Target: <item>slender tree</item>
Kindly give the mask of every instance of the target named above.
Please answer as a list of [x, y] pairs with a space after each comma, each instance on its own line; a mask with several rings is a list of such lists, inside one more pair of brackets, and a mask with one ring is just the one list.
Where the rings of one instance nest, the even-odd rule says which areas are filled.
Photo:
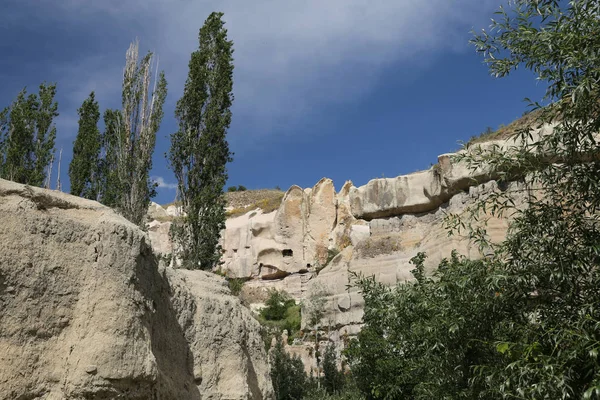
[[344, 382], [343, 377], [343, 373], [338, 369], [337, 356], [335, 347], [333, 344], [329, 343], [326, 348], [323, 359], [323, 386], [327, 393], [331, 395], [338, 393], [342, 391]]
[[285, 349], [280, 337], [276, 343], [275, 347], [270, 351], [271, 371], [271, 378], [276, 400], [302, 399], [306, 391], [307, 382], [307, 378], [302, 361], [298, 355], [291, 356]]
[[0, 113], [3, 135], [0, 146], [3, 150], [2, 157], [2, 167], [1, 176], [10, 180], [31, 185], [42, 186], [45, 180], [53, 153], [56, 134], [56, 128], [53, 123], [54, 118], [58, 115], [58, 104], [54, 100], [56, 92], [56, 85], [42, 83], [39, 87], [39, 94], [27, 94], [26, 88], [22, 90], [9, 108]]
[[94, 200], [97, 200], [98, 190], [98, 174], [99, 160], [101, 145], [101, 137], [100, 132], [97, 126], [100, 115], [98, 102], [95, 99], [95, 93], [91, 92], [89, 96], [78, 110], [79, 118], [79, 127], [78, 134], [74, 143], [73, 154], [72, 160], [69, 166], [70, 190], [71, 194]]
[[9, 109], [8, 107], [0, 111], [0, 178], [3, 178], [2, 174], [4, 169], [5, 159], [5, 155], [6, 143], [8, 135], [9, 119], [8, 121]]
[[209, 269], [215, 266], [220, 258], [220, 248], [218, 243], [221, 231], [225, 226], [225, 202], [223, 191], [227, 178], [226, 163], [232, 161], [232, 154], [229, 150], [226, 134], [231, 121], [231, 107], [233, 100], [232, 88], [233, 84], [233, 42], [227, 39], [227, 31], [222, 20], [223, 13], [213, 12], [207, 19], [199, 33], [199, 49], [192, 53], [189, 65], [189, 73], [182, 98], [178, 101], [175, 114], [179, 124], [179, 130], [172, 134], [169, 161], [178, 181], [178, 188], [184, 216], [181, 221], [173, 225], [172, 234], [175, 241], [179, 246], [181, 259], [185, 268], [196, 269]]
[[149, 174], [151, 169], [156, 137], [163, 115], [163, 107], [167, 92], [167, 84], [163, 71], [154, 78], [154, 89], [150, 90], [152, 78], [152, 53], [148, 53], [138, 64], [138, 51], [139, 45], [136, 40], [130, 46], [126, 54], [126, 64], [124, 72], [122, 100], [122, 110], [108, 110], [104, 116], [106, 128], [103, 140], [105, 155], [101, 171], [106, 175], [102, 177], [101, 199], [104, 203], [117, 209], [128, 219], [138, 225], [143, 226], [150, 199], [156, 194], [155, 185], [150, 179]]

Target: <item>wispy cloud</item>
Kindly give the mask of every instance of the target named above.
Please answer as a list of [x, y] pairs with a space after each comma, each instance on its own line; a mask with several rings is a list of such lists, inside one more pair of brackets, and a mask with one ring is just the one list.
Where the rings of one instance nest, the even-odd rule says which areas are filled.
[[150, 179], [153, 181], [157, 184], [159, 188], [160, 188], [172, 190], [176, 190], [178, 185], [176, 183], [172, 183], [166, 182], [164, 178], [159, 176], [155, 176]]
[[[186, 75], [190, 53], [196, 49], [198, 30], [210, 12], [217, 9], [224, 12], [228, 30], [235, 47], [234, 124], [250, 127], [253, 134], [281, 134], [285, 127], [326, 105], [342, 103], [363, 95], [373, 88], [387, 69], [394, 67], [401, 75], [405, 69], [419, 69], [439, 58], [440, 53], [465, 48], [464, 35], [475, 21], [482, 20], [497, 3], [493, 0], [380, 0], [310, 0], [284, 1], [262, 0], [247, 1], [227, 0], [188, 1], [132, 0], [124, 1], [43, 0], [49, 12], [60, 13], [61, 18], [82, 19], [102, 18], [104, 29], [121, 29], [127, 20], [138, 23], [142, 49], [146, 47], [160, 54], [161, 68], [166, 69], [170, 92], [168, 102], [172, 106], [181, 93]], [[114, 79], [114, 68], [122, 68], [123, 55], [119, 59], [83, 62], [81, 68], [72, 68], [65, 74], [76, 75], [81, 87], [74, 91], [73, 97], [80, 97], [93, 88], [99, 88], [119, 99], [119, 79]]]

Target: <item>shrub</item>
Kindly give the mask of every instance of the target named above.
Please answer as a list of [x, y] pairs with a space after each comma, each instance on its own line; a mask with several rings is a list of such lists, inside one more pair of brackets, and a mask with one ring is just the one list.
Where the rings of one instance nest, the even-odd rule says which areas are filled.
[[301, 323], [301, 308], [285, 291], [270, 290], [269, 297], [266, 302], [266, 307], [260, 311], [258, 320], [266, 329], [268, 335], [264, 339], [266, 344], [270, 344], [270, 340], [274, 337], [279, 337], [284, 330], [288, 330], [288, 343], [292, 342], [296, 334], [300, 331]]
[[229, 278], [228, 280], [227, 278], [229, 288], [234, 296], [238, 296], [240, 293], [246, 280], [245, 278]]
[[275, 289], [269, 290], [269, 297], [265, 303], [265, 307], [260, 312], [261, 317], [268, 321], [279, 321], [285, 319], [286, 313], [288, 308], [296, 305], [294, 300], [290, 298], [288, 294], [284, 291], [279, 291]]
[[279, 400], [302, 399], [306, 391], [307, 378], [302, 361], [298, 356], [290, 356], [285, 350], [282, 342], [279, 338], [270, 356], [271, 366], [271, 377], [276, 399]]
[[334, 345], [330, 343], [325, 350], [323, 361], [323, 386], [329, 395], [340, 393], [343, 389], [343, 385], [344, 381], [342, 372], [338, 370], [336, 353]]

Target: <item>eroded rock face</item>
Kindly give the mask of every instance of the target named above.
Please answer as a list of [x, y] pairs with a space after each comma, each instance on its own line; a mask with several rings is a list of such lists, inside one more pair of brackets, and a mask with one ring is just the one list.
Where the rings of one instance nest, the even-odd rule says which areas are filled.
[[[267, 297], [269, 289], [285, 290], [298, 301], [306, 301], [309, 291], [321, 287], [327, 292], [326, 313], [321, 325], [328, 327], [330, 339], [339, 343], [342, 336], [356, 334], [360, 328], [364, 304], [361, 296], [351, 285], [352, 274], [373, 275], [378, 281], [391, 285], [412, 279], [410, 259], [420, 252], [427, 253], [426, 267], [430, 272], [455, 249], [461, 254], [473, 258], [480, 257], [479, 249], [469, 243], [466, 237], [456, 235], [449, 237], [444, 222], [445, 213], [460, 213], [492, 191], [513, 189], [517, 183], [499, 189], [488, 167], [483, 166], [474, 170], [454, 158], [454, 154], [443, 154], [438, 157], [438, 164], [428, 170], [393, 178], [375, 179], [357, 188], [348, 180], [337, 194], [331, 180], [323, 178], [313, 188], [303, 189], [294, 185], [287, 191], [278, 210], [267, 215], [257, 210], [229, 220], [222, 234], [223, 256], [221, 270], [230, 277], [247, 278], [241, 295], [253, 310], [259, 308]], [[521, 144], [518, 139], [483, 143], [470, 151], [506, 151]], [[505, 236], [508, 220], [491, 218], [488, 222], [488, 233], [492, 241], [501, 241]], [[547, 131], [549, 126], [533, 134], [534, 138]], [[514, 201], [520, 201], [517, 194]]]
[[271, 398], [272, 392], [267, 355], [260, 334], [258, 322], [251, 316], [248, 310], [241, 305], [239, 300], [231, 295], [224, 279], [212, 273], [200, 271], [176, 270], [166, 268], [165, 273], [171, 286], [171, 302], [175, 311], [179, 325], [184, 327], [184, 335], [193, 357], [193, 375], [203, 399], [260, 399]]
[[272, 397], [265, 352], [258, 338], [258, 325], [227, 291], [224, 281], [200, 272], [184, 272], [160, 268], [144, 233], [109, 209], [94, 202], [59, 193], [0, 180], [0, 346], [0, 399], [259, 399]]

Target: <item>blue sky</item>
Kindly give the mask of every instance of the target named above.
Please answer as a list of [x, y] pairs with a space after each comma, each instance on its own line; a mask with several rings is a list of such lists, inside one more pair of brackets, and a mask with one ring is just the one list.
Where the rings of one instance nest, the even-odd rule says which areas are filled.
[[199, 28], [211, 11], [225, 11], [226, 26], [235, 49], [234, 104], [229, 139], [235, 160], [229, 166], [229, 185], [243, 185], [251, 189], [279, 187], [285, 190], [294, 183], [308, 188], [325, 176], [333, 179], [338, 190], [347, 179], [360, 186], [377, 177], [391, 177], [428, 168], [439, 154], [459, 149], [458, 143], [486, 129], [511, 122], [525, 111], [524, 97], [540, 100], [545, 89], [527, 72], [519, 71], [509, 78], [493, 79], [472, 45], [468, 44], [471, 29], [485, 28], [502, 0], [286, 0], [202, 0], [2, 0], [0, 10], [3, 20], [0, 31], [0, 108], [8, 105], [24, 85], [34, 92], [41, 81], [57, 82], [59, 108], [57, 149], [64, 148], [61, 182], [68, 182], [67, 171], [77, 130], [77, 110], [90, 91], [95, 90], [102, 110], [120, 106], [121, 77], [128, 43], [139, 37], [141, 52], [152, 51], [160, 58], [159, 68], [165, 70], [169, 88], [163, 123], [159, 130], [152, 174], [163, 183], [155, 200], [161, 204], [174, 200], [174, 178], [163, 157], [169, 146], [168, 135], [176, 129], [173, 109], [183, 90], [190, 53], [196, 49]]

